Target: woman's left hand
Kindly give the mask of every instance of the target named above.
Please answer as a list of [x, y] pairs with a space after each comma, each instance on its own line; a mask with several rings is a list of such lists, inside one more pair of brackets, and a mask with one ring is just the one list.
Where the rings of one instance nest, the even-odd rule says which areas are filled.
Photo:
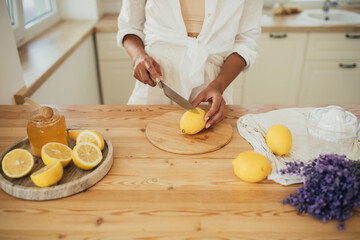
[[218, 123], [224, 119], [224, 111], [226, 103], [222, 95], [221, 91], [217, 88], [209, 84], [196, 98], [192, 103], [196, 108], [201, 102], [207, 102], [210, 104], [210, 108], [208, 112], [206, 113], [205, 118], [204, 120], [207, 121], [205, 128], [209, 128], [209, 127]]

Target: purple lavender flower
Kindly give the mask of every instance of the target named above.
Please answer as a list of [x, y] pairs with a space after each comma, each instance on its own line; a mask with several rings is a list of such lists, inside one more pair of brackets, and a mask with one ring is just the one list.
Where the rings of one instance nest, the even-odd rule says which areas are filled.
[[345, 230], [345, 221], [352, 216], [352, 211], [356, 209], [360, 204], [360, 161], [355, 161], [347, 159], [344, 155], [330, 154], [324, 154], [306, 163], [297, 161], [286, 163], [287, 167], [279, 171], [282, 174], [296, 175], [304, 178], [304, 184], [293, 194], [288, 195], [281, 203], [288, 204], [295, 207], [299, 213], [305, 213], [318, 219], [325, 223], [333, 218], [339, 221], [338, 229]]

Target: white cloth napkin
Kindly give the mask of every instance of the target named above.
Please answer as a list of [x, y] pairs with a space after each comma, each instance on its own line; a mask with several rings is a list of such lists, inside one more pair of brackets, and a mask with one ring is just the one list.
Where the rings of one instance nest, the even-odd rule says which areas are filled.
[[[306, 115], [314, 108], [289, 108], [287, 109], [282, 109], [260, 114], [248, 114], [243, 116], [238, 119], [237, 124], [238, 130], [241, 136], [251, 144], [256, 152], [258, 152], [266, 156], [272, 165], [272, 172], [267, 178], [283, 185], [288, 185], [303, 182], [303, 179], [297, 176], [291, 175], [281, 175], [279, 170], [285, 168], [285, 162], [297, 160], [302, 161], [307, 161], [311, 159], [307, 149], [307, 142]], [[281, 124], [288, 127], [292, 134], [292, 147], [288, 155], [283, 157], [275, 155], [268, 147], [265, 141], [265, 138], [268, 128], [276, 124]]]

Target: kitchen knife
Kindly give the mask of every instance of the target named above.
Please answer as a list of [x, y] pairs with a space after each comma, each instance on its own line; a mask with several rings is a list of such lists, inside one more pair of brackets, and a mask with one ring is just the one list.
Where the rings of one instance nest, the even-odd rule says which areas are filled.
[[[195, 113], [199, 114], [198, 110], [187, 100], [180, 95], [169, 87], [162, 81], [160, 80], [161, 81], [157, 84], [163, 89], [165, 95], [170, 99], [176, 103], [183, 108], [187, 110], [189, 110]], [[149, 76], [152, 81], [156, 84], [155, 80], [154, 82], [149, 72]]]

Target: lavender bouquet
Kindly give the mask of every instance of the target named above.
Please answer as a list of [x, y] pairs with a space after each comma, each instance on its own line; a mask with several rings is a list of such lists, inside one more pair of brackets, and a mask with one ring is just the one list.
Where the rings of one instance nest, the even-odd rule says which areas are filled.
[[344, 155], [330, 154], [324, 154], [306, 163], [296, 161], [286, 163], [287, 167], [279, 171], [282, 174], [295, 174], [304, 178], [304, 184], [296, 190], [296, 193], [288, 195], [281, 203], [296, 207], [298, 213], [308, 213], [308, 215], [313, 216], [317, 219], [321, 220], [325, 223], [333, 218], [339, 221], [338, 229], [342, 230], [345, 229], [345, 220], [352, 216], [352, 211], [356, 209], [360, 204], [360, 161], [349, 160]]

